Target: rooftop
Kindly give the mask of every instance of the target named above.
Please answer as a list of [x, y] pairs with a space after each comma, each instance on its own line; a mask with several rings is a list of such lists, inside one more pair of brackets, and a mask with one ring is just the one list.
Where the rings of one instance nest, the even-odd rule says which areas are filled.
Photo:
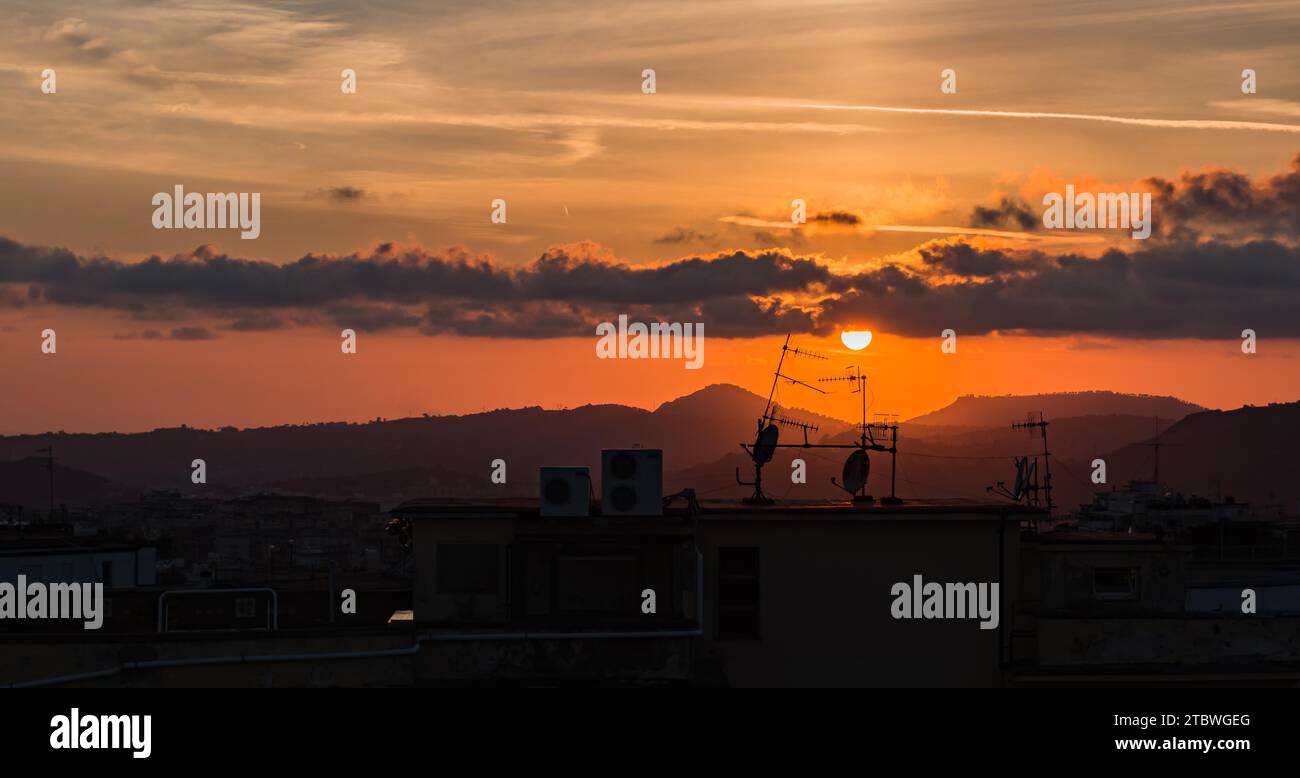
[[[1017, 504], [973, 500], [961, 498], [907, 500], [903, 505], [860, 504], [847, 500], [781, 500], [769, 505], [747, 504], [738, 499], [700, 501], [700, 521], [737, 520], [783, 520], [795, 516], [807, 519], [832, 520], [869, 520], [881, 518], [941, 519], [948, 520], [967, 518], [987, 519], [991, 515], [1029, 518], [1046, 516], [1046, 511]], [[498, 518], [540, 518], [538, 500], [533, 498], [462, 499], [450, 498], [426, 498], [405, 502], [389, 511], [393, 517], [413, 519]], [[685, 518], [688, 514], [686, 506], [679, 502], [664, 511], [664, 516]], [[590, 519], [624, 518], [601, 516], [598, 504], [593, 504]]]

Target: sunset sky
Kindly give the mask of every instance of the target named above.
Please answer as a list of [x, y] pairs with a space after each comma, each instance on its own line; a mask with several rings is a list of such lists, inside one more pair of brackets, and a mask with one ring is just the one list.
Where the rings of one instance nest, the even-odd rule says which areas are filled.
[[[262, 425], [613, 402], [649, 407], [713, 383], [735, 383], [765, 395], [784, 334], [833, 358], [793, 374], [818, 378], [860, 363], [871, 376], [873, 411], [918, 416], [960, 396], [1096, 389], [1167, 394], [1219, 409], [1300, 398], [1300, 3], [746, 2], [597, 4], [588, 2], [56, 3], [5, 0], [0, 48], [0, 433]], [[688, 371], [679, 360], [597, 360], [595, 324], [618, 318], [705, 323], [705, 366]], [[1072, 183], [1081, 192], [1151, 192], [1154, 232], [1144, 241], [1123, 230], [1044, 230], [1042, 196]], [[249, 241], [230, 230], [155, 230], [151, 197], [180, 185], [190, 192], [261, 192], [261, 236]], [[787, 386], [784, 401], [852, 419], [856, 400], [842, 395], [822, 401]], [[873, 330], [872, 346], [854, 355], [838, 344], [843, 327]], [[340, 353], [340, 329], [357, 330], [358, 354]], [[807, 224], [789, 225], [793, 199], [807, 201]], [[1258, 332], [1258, 354], [1242, 354], [1241, 331]], [[942, 330], [957, 331], [957, 354], [940, 353]], [[41, 353], [41, 331], [57, 331], [57, 354]], [[943, 69], [956, 70], [957, 94], [940, 92]], [[344, 68], [357, 72], [357, 94], [339, 90]], [[1242, 94], [1243, 69], [1257, 71], [1257, 94]], [[507, 201], [507, 224], [491, 223], [494, 199]], [[57, 93], [41, 93], [44, 69], [56, 70]], [[644, 69], [655, 69], [656, 93], [642, 93]]]

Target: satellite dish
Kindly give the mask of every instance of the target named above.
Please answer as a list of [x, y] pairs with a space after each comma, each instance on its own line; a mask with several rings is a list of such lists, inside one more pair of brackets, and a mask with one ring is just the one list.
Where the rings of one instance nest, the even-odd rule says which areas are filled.
[[862, 489], [866, 484], [870, 467], [870, 461], [865, 451], [860, 449], [854, 451], [845, 462], [842, 473], [843, 488], [850, 492], [855, 493]]
[[1015, 485], [1013, 492], [1013, 499], [1018, 501], [1024, 497], [1027, 490], [1026, 465], [1027, 459], [1018, 458], [1015, 460], [1017, 471]]
[[760, 465], [769, 462], [774, 456], [779, 436], [779, 428], [774, 424], [769, 424], [766, 428], [762, 429], [757, 436], [752, 452], [752, 456], [755, 462]]

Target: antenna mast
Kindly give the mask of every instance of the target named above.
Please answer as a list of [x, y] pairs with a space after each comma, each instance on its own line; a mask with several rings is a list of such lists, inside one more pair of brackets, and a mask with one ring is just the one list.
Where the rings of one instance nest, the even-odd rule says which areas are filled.
[[[1051, 424], [1045, 421], [1043, 415], [1040, 411], [1038, 420], [1034, 422], [1032, 412], [1026, 421], [1011, 424], [1012, 429], [1025, 429], [1031, 432], [1035, 429], [1040, 430], [1043, 443], [1044, 482], [1041, 488], [1045, 493], [1046, 505], [1049, 515], [1054, 508], [1052, 497], [1052, 480], [1050, 468], [1050, 453], [1048, 447], [1047, 427]], [[1037, 494], [1039, 487], [1035, 481], [1032, 487], [1034, 494], [1035, 503], [1037, 503]]]
[[1153, 484], [1157, 487], [1160, 487], [1159, 452], [1161, 447], [1173, 446], [1177, 447], [1183, 444], [1176, 444], [1164, 443], [1160, 441], [1161, 432], [1159, 426], [1160, 417], [1156, 417], [1154, 435], [1151, 442], [1137, 444], [1153, 448], [1154, 458]]
[[[771, 459], [777, 448], [800, 448], [855, 449], [845, 465], [843, 476], [847, 483], [841, 484], [833, 477], [831, 482], [853, 495], [854, 502], [875, 502], [864, 492], [869, 469], [868, 450], [889, 452], [892, 460], [890, 496], [881, 500], [881, 504], [894, 505], [903, 503], [896, 495], [897, 417], [881, 417], [880, 421], [867, 423], [866, 376], [859, 366], [854, 366], [852, 375], [815, 379], [819, 382], [851, 382], [854, 388], [850, 392], [862, 394], [858, 441], [851, 444], [812, 444], [807, 434], [820, 428], [782, 415], [774, 401], [778, 382], [783, 381], [824, 394], [828, 392], [783, 372], [786, 355], [828, 360], [824, 355], [792, 346], [787, 334], [763, 414], [757, 421], [758, 433], [754, 444], [740, 444], [754, 462], [755, 474], [753, 482], [745, 482], [740, 479], [739, 467], [736, 472], [737, 484], [754, 487], [753, 495], [743, 501], [748, 504], [772, 504], [772, 500], [762, 492], [761, 481], [762, 466]], [[781, 426], [803, 431], [803, 444], [785, 444], [777, 442]], [[878, 433], [888, 433], [888, 446], [875, 438]]]

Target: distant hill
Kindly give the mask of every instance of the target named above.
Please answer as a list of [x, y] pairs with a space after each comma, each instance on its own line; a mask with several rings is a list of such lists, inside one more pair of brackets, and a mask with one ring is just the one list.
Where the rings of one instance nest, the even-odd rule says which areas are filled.
[[[538, 466], [587, 465], [599, 483], [600, 449], [638, 446], [665, 450], [665, 489], [695, 487], [702, 497], [740, 498], [750, 490], [735, 483], [735, 468], [748, 481], [752, 469], [739, 444], [751, 441], [765, 398], [731, 385], [713, 385], [650, 410], [614, 405], [591, 405], [565, 410], [527, 408], [463, 415], [245, 429], [202, 430], [182, 427], [131, 434], [53, 434], [18, 436], [0, 440], [0, 450], [29, 451], [53, 444], [57, 459], [56, 502], [71, 505], [135, 498], [139, 489], [159, 488], [222, 495], [262, 490], [372, 499], [386, 506], [419, 496], [535, 496]], [[1300, 479], [1294, 478], [1294, 442], [1300, 439], [1300, 403], [1205, 412], [1177, 399], [1093, 392], [1074, 394], [960, 399], [946, 408], [901, 426], [897, 492], [904, 497], [988, 497], [986, 486], [1013, 478], [1012, 456], [1041, 452], [1041, 438], [1008, 426], [1030, 409], [1042, 409], [1048, 418], [1057, 504], [1068, 509], [1091, 498], [1090, 461], [1106, 458], [1110, 485], [1151, 477], [1154, 463], [1150, 441], [1160, 432], [1162, 481], [1183, 492], [1232, 494], [1242, 500], [1281, 503], [1293, 511], [1300, 500]], [[840, 473], [846, 450], [781, 449], [765, 470], [765, 488], [770, 497], [809, 498], [843, 496], [829, 481]], [[0, 502], [42, 506], [47, 502], [47, 475], [38, 458], [0, 463]], [[853, 436], [851, 424], [792, 407], [789, 414], [821, 426], [812, 442], [848, 442]], [[868, 490], [877, 497], [888, 492], [889, 456], [874, 453]], [[209, 483], [201, 488], [190, 483], [190, 463], [198, 457], [206, 460]], [[806, 460], [808, 484], [790, 483], [790, 463], [795, 457]], [[507, 484], [490, 483], [491, 461], [507, 461]], [[1070, 410], [1136, 409], [1069, 416]]]
[[990, 396], [964, 395], [943, 408], [908, 420], [907, 425], [966, 427], [1001, 427], [1026, 418], [1029, 413], [1042, 412], [1049, 421], [1067, 417], [1120, 415], [1175, 420], [1206, 409], [1174, 397], [1127, 394], [1105, 391], [1057, 393], [1029, 395]]
[[[1250, 406], [1228, 411], [1211, 410], [1190, 415], [1173, 425], [1158, 438], [1162, 446], [1159, 451], [1160, 480], [1172, 488], [1202, 496], [1229, 495], [1260, 504], [1276, 504], [1293, 513], [1300, 510], [1300, 480], [1296, 476], [1300, 435], [1300, 402]], [[1151, 446], [1132, 445], [1119, 448], [1107, 456], [1111, 483], [1130, 478], [1150, 479], [1154, 466], [1154, 453]]]
[[[438, 482], [457, 483], [448, 472], [485, 480], [495, 459], [507, 461], [507, 485], [490, 487], [489, 494], [534, 494], [539, 465], [587, 465], [599, 479], [600, 449], [638, 446], [663, 449], [670, 469], [712, 460], [752, 439], [765, 399], [732, 385], [714, 385], [650, 411], [617, 405], [589, 405], [567, 410], [546, 410], [534, 407], [456, 416], [433, 416], [361, 423], [328, 423], [245, 429], [163, 428], [144, 433], [52, 434], [28, 435], [0, 439], [0, 443], [18, 452], [53, 445], [60, 464], [148, 488], [193, 490], [190, 478], [192, 460], [204, 459], [210, 487], [227, 490], [253, 487], [323, 489], [332, 493], [406, 491], [429, 485], [430, 472]], [[800, 414], [832, 435], [848, 427], [845, 423], [813, 414]], [[472, 479], [460, 485], [477, 490]]]
[[[11, 461], [0, 461], [0, 503], [22, 506], [29, 511], [35, 510], [43, 514], [48, 511], [50, 478], [45, 459], [37, 456]], [[119, 499], [136, 499], [138, 490], [93, 473], [60, 465], [56, 462], [54, 474], [55, 496], [56, 505], [92, 505]]]
[[[1097, 490], [1124, 487], [1129, 480], [1150, 480], [1155, 473], [1155, 456], [1150, 441], [1160, 441], [1159, 479], [1167, 489], [1204, 496], [1231, 496], [1259, 507], [1277, 506], [1290, 515], [1300, 514], [1300, 479], [1295, 478], [1297, 443], [1300, 439], [1300, 402], [1224, 411], [1200, 411], [1172, 423], [1162, 416], [1158, 436], [1152, 418], [1144, 416], [1106, 415], [1053, 418], [1049, 430], [1054, 496], [1058, 509], [1068, 512], [1089, 501]], [[1041, 437], [1002, 426], [979, 429], [903, 424], [900, 431], [897, 490], [901, 497], [966, 497], [999, 500], [987, 493], [987, 487], [1001, 481], [1013, 481], [1013, 456], [1042, 452]], [[847, 452], [785, 449], [764, 470], [765, 491], [770, 497], [843, 497], [843, 493], [830, 484], [830, 477], [838, 475]], [[743, 453], [736, 450], [712, 462], [682, 469], [665, 477], [674, 489], [689, 485], [715, 496], [743, 496], [747, 489], [734, 485], [736, 466], [741, 468], [741, 477], [749, 481], [753, 469]], [[878, 497], [889, 492], [890, 458], [886, 453], [872, 453], [868, 492]], [[797, 456], [806, 459], [808, 484], [792, 487], [790, 461]], [[1108, 486], [1091, 483], [1091, 462], [1098, 457], [1107, 461]], [[846, 443], [854, 437], [848, 431], [831, 440]]]

